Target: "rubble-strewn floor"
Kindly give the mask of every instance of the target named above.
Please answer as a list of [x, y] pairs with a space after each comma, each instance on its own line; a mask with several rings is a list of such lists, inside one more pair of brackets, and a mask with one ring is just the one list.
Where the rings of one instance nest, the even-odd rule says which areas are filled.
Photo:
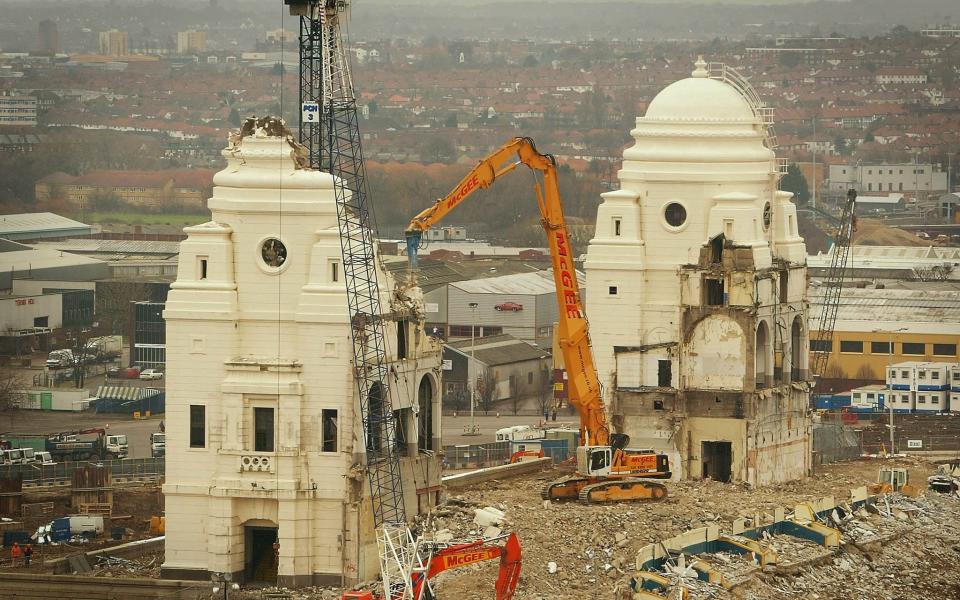
[[[517, 600], [607, 598], [631, 598], [625, 584], [635, 570], [635, 555], [642, 546], [713, 522], [729, 533], [733, 519], [758, 513], [771, 514], [776, 506], [790, 509], [799, 502], [833, 494], [839, 502], [847, 499], [851, 488], [876, 482], [880, 461], [860, 461], [824, 467], [808, 480], [753, 490], [740, 485], [711, 482], [685, 482], [668, 484], [670, 496], [665, 502], [597, 506], [554, 502], [545, 507], [539, 493], [543, 484], [564, 474], [560, 469], [539, 475], [483, 484], [453, 496], [454, 501], [438, 511], [434, 529], [448, 529], [458, 538], [471, 538], [483, 532], [473, 521], [475, 508], [494, 506], [506, 511], [506, 529], [518, 532], [523, 548], [523, 570], [516, 596]], [[820, 557], [817, 547], [789, 538], [767, 542], [779, 546], [781, 563], [794, 563], [793, 574], [764, 573], [758, 569], [741, 585], [729, 591], [710, 585], [695, 585], [690, 598], [800, 599], [809, 600], [960, 598], [960, 498], [930, 493], [919, 499], [906, 499], [910, 519], [865, 515], [843, 524], [844, 546], [833, 556]], [[485, 564], [451, 571], [437, 578], [439, 597], [463, 600], [492, 598], [498, 566], [491, 561]], [[916, 460], [899, 460], [893, 464], [910, 467], [911, 482], [923, 489], [932, 465]], [[730, 564], [722, 570], [745, 570], [749, 565]], [[726, 561], [715, 556], [709, 562], [722, 565]], [[549, 562], [556, 562], [556, 573], [548, 572]]]

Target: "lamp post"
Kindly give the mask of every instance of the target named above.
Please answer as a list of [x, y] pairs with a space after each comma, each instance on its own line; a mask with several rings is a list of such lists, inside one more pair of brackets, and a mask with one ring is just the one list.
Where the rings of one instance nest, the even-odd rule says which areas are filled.
[[475, 336], [477, 310], [480, 305], [476, 302], [471, 302], [467, 305], [473, 313], [471, 327], [471, 336], [470, 359], [468, 363], [467, 372], [470, 394], [470, 424], [465, 428], [464, 435], [479, 435], [479, 430], [475, 423], [476, 380], [475, 382], [475, 376], [470, 372], [475, 365], [474, 358]]
[[214, 596], [222, 590], [224, 600], [228, 600], [229, 596], [229, 591], [236, 591], [240, 589], [239, 583], [232, 583], [232, 577], [231, 573], [220, 573], [219, 572], [211, 574], [212, 588], [212, 592]]
[[888, 360], [886, 376], [885, 377], [887, 390], [886, 397], [886, 401], [889, 413], [890, 447], [890, 455], [895, 454], [894, 415], [891, 396], [892, 388], [892, 380], [890, 370], [892, 365], [893, 347], [893, 334], [900, 332], [907, 331], [907, 328], [900, 328], [895, 330], [886, 330], [878, 329], [872, 330], [872, 333], [887, 333], [889, 337], [888, 340]]

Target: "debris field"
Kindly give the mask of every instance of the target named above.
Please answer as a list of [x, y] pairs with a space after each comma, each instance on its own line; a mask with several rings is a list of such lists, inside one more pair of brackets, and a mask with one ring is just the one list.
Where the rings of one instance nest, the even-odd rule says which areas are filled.
[[[561, 467], [533, 476], [483, 483], [451, 496], [423, 527], [441, 538], [468, 539], [502, 530], [518, 532], [523, 548], [523, 570], [515, 598], [519, 600], [604, 598], [633, 599], [631, 581], [637, 574], [637, 550], [692, 529], [713, 525], [729, 535], [735, 520], [771, 517], [776, 508], [789, 509], [796, 504], [832, 495], [842, 502], [853, 488], [876, 483], [880, 466], [907, 466], [913, 484], [924, 491], [918, 499], [890, 493], [872, 507], [829, 515], [827, 525], [841, 531], [840, 548], [832, 549], [789, 535], [765, 535], [759, 542], [779, 554], [779, 563], [761, 568], [750, 556], [721, 552], [685, 558], [687, 566], [694, 560], [706, 562], [723, 577], [723, 584], [695, 580], [692, 569], [673, 568], [669, 576], [689, 589], [691, 599], [706, 598], [849, 600], [960, 598], [960, 497], [923, 490], [935, 466], [922, 460], [900, 459], [892, 461], [862, 460], [819, 467], [816, 476], [804, 480], [756, 489], [706, 480], [669, 483], [669, 496], [664, 502], [596, 505], [542, 501], [539, 493], [544, 484], [565, 474]], [[480, 600], [493, 597], [498, 565], [492, 561], [439, 575], [435, 584], [439, 597]], [[489, 515], [503, 514], [503, 518], [491, 523]]]

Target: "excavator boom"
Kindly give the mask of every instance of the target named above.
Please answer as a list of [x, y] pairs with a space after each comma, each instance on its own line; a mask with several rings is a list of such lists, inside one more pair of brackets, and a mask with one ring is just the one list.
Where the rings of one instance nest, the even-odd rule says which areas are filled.
[[500, 176], [522, 164], [543, 175], [543, 183], [535, 187], [542, 225], [547, 235], [551, 257], [559, 311], [558, 330], [558, 342], [567, 368], [570, 401], [579, 411], [581, 422], [581, 442], [596, 445], [610, 444], [610, 433], [601, 394], [600, 384], [591, 350], [587, 323], [558, 187], [556, 161], [552, 155], [538, 153], [532, 139], [525, 137], [516, 137], [482, 160], [460, 182], [451, 193], [417, 215], [410, 222], [406, 229], [408, 258], [412, 268], [416, 268], [416, 256], [423, 232], [438, 222], [463, 202], [476, 190], [487, 188]]
[[659, 500], [666, 496], [667, 490], [662, 484], [649, 482], [647, 478], [670, 478], [668, 456], [648, 450], [628, 450], [629, 436], [610, 432], [590, 342], [589, 333], [559, 191], [556, 161], [552, 155], [539, 153], [530, 137], [516, 137], [484, 159], [462, 179], [450, 194], [413, 218], [406, 230], [408, 259], [412, 268], [416, 268], [416, 256], [424, 231], [438, 222], [476, 191], [490, 186], [497, 178], [522, 164], [542, 175], [542, 182], [534, 185], [542, 225], [548, 239], [559, 312], [556, 338], [567, 370], [569, 399], [580, 415], [580, 445], [577, 449], [577, 475], [548, 484], [542, 493], [545, 499], [577, 499], [587, 502], [604, 502], [624, 500]]

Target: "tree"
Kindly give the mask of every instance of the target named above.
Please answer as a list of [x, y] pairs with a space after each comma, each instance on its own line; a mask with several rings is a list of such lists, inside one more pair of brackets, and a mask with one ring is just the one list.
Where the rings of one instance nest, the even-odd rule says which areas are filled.
[[89, 200], [89, 204], [92, 209], [96, 211], [103, 212], [118, 210], [122, 208], [123, 202], [116, 194], [111, 191], [97, 191], [90, 196]]
[[490, 411], [494, 402], [497, 398], [497, 382], [491, 369], [485, 368], [477, 377], [475, 386], [477, 403], [485, 415]]
[[846, 153], [848, 149], [847, 140], [841, 135], [837, 135], [834, 141], [834, 145], [837, 153], [842, 155]]
[[550, 369], [544, 368], [539, 373], [540, 378], [537, 395], [539, 414], [546, 414], [549, 408], [553, 403], [553, 383]]
[[808, 202], [810, 197], [810, 191], [806, 180], [803, 174], [795, 163], [791, 163], [788, 168], [787, 174], [781, 179], [781, 190], [794, 192], [794, 198], [798, 204], [804, 204]]
[[237, 109], [234, 106], [230, 111], [228, 118], [228, 122], [238, 128], [241, 124], [241, 118]]
[[530, 68], [537, 67], [539, 63], [534, 55], [530, 54], [531, 55], [527, 55], [523, 61], [522, 66], [526, 68]]
[[25, 386], [17, 373], [6, 365], [0, 368], [0, 411], [5, 411], [10, 409], [19, 407], [25, 396], [24, 391]]
[[421, 145], [421, 159], [425, 162], [430, 163], [451, 161], [455, 155], [455, 149], [452, 143], [448, 139], [438, 136], [431, 136]]

